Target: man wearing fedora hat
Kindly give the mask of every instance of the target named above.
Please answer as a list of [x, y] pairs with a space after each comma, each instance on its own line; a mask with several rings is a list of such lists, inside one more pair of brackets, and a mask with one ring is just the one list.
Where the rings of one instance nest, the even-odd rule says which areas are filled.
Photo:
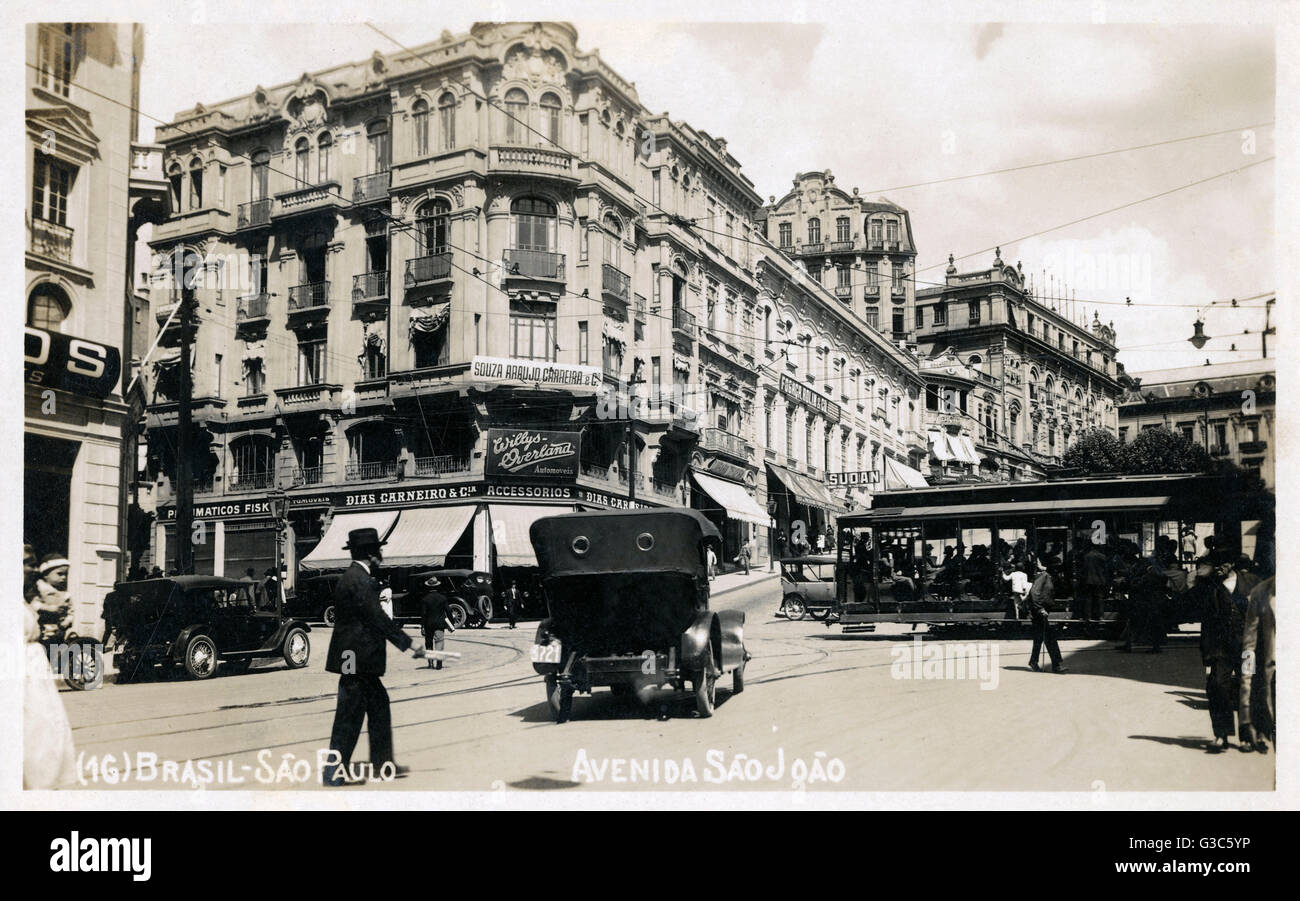
[[425, 657], [423, 643], [418, 639], [413, 640], [380, 608], [377, 576], [384, 542], [373, 527], [351, 530], [344, 549], [350, 551], [352, 563], [339, 579], [334, 593], [336, 620], [326, 662], [327, 671], [339, 674], [338, 698], [330, 742], [331, 760], [322, 776], [325, 786], [345, 785], [351, 758], [360, 734], [363, 719], [368, 722], [371, 766], [374, 774], [401, 775], [408, 769], [393, 762], [391, 717], [388, 695], [381, 681], [386, 669], [386, 640], [417, 658]]

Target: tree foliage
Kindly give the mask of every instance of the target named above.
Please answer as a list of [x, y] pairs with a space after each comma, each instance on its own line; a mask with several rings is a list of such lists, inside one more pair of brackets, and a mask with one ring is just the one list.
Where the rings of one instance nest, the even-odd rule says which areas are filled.
[[1222, 466], [1214, 462], [1202, 447], [1179, 433], [1166, 428], [1148, 429], [1139, 433], [1131, 443], [1123, 444], [1109, 431], [1097, 428], [1084, 431], [1067, 451], [1062, 462], [1065, 467], [1078, 470], [1087, 475], [1105, 473], [1134, 474], [1183, 473], [1208, 473], [1221, 471]]

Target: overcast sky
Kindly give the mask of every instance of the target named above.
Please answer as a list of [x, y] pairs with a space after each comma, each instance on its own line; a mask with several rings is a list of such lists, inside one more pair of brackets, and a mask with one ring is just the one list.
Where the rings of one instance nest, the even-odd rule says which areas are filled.
[[[725, 139], [763, 198], [786, 193], [796, 172], [831, 169], [840, 187], [888, 197], [911, 211], [918, 251], [918, 287], [941, 280], [949, 252], [962, 268], [987, 268], [999, 243], [1005, 262], [1020, 262], [1039, 284], [1042, 269], [1074, 290], [1079, 306], [1116, 322], [1124, 365], [1132, 371], [1258, 356], [1260, 337], [1239, 332], [1263, 326], [1263, 308], [1206, 311], [1207, 333], [1221, 337], [1199, 352], [1186, 343], [1197, 310], [1150, 305], [1199, 303], [1274, 290], [1273, 162], [1035, 237], [1026, 236], [1260, 161], [1272, 155], [1275, 69], [1273, 30], [1267, 27], [990, 24], [951, 22], [815, 21], [816, 11], [805, 13], [811, 24], [589, 21], [572, 16], [583, 50], [597, 48], [608, 64], [636, 85], [642, 104]], [[142, 83], [142, 137], [148, 139], [156, 116], [167, 119], [198, 102], [212, 103], [336, 64], [398, 49], [363, 24], [308, 26], [228, 26], [146, 18], [146, 47]], [[1080, 161], [921, 187], [907, 185], [1226, 130], [1229, 134]], [[456, 12], [423, 24], [381, 24], [382, 29], [407, 46], [435, 39], [444, 28], [462, 34], [477, 17]], [[192, 16], [213, 22], [219, 5], [209, 2]]]

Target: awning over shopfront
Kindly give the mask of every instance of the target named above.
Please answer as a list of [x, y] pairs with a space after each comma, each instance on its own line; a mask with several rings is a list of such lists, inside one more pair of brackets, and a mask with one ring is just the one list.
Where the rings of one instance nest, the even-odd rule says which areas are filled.
[[692, 475], [700, 489], [718, 505], [723, 508], [730, 518], [760, 526], [769, 526], [772, 520], [766, 510], [748, 494], [743, 485], [723, 480], [715, 477], [692, 471]]
[[982, 458], [977, 451], [971, 438], [964, 435], [956, 439], [959, 445], [961, 452], [961, 458], [965, 461], [977, 466], [982, 462]]
[[574, 512], [572, 507], [561, 506], [492, 504], [489, 508], [491, 519], [493, 540], [497, 555], [497, 565], [502, 566], [536, 566], [537, 562], [529, 536], [529, 530], [533, 522], [543, 517]]
[[836, 513], [843, 512], [845, 504], [831, 496], [825, 485], [810, 478], [780, 466], [768, 463], [768, 469], [782, 482], [798, 503], [827, 510]]
[[919, 488], [928, 487], [928, 483], [922, 473], [915, 469], [894, 459], [886, 457], [885, 462], [885, 490], [905, 488]]
[[336, 515], [317, 546], [299, 564], [301, 569], [320, 570], [348, 567], [351, 561], [350, 553], [343, 549], [351, 530], [362, 528], [375, 528], [382, 540], [388, 537], [398, 519], [398, 511], [375, 511], [360, 513], [352, 513]]
[[461, 537], [477, 509], [474, 505], [407, 509], [403, 511], [384, 548], [384, 564], [395, 566], [442, 566], [446, 556]]
[[928, 435], [931, 451], [934, 457], [942, 462], [946, 462], [953, 459], [953, 455], [949, 447], [946, 434], [938, 431], [930, 431]]

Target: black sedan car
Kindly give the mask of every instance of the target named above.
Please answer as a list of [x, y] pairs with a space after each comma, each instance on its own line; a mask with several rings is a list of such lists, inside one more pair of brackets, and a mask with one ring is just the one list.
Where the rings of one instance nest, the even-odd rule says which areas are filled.
[[280, 657], [291, 670], [307, 666], [310, 654], [309, 627], [303, 620], [286, 615], [277, 596], [266, 593], [260, 584], [209, 576], [181, 576], [117, 583], [105, 602], [106, 625], [116, 636], [115, 664], [118, 670], [117, 683], [129, 682], [159, 667], [163, 676], [181, 672], [195, 679], [208, 679], [221, 669], [236, 673], [246, 671], [254, 659]]

